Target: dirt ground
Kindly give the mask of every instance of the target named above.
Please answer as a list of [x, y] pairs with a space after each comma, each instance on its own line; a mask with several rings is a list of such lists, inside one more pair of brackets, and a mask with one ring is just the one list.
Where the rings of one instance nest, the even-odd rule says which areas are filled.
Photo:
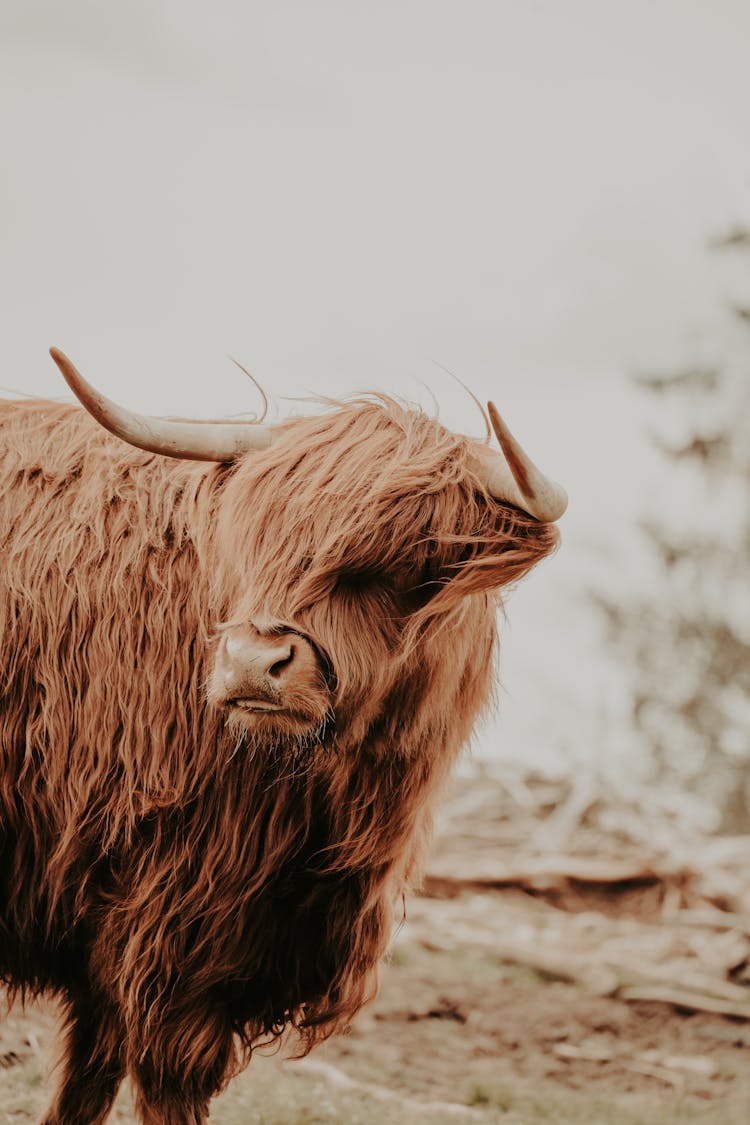
[[[429, 954], [404, 945], [385, 975], [380, 998], [347, 1039], [332, 1043], [326, 1051], [340, 1066], [368, 1080], [390, 1083], [413, 1094], [520, 1113], [522, 1120], [602, 1120], [645, 1121], [695, 1119], [739, 1122], [750, 1118], [750, 1027], [711, 1015], [679, 1012], [662, 1004], [631, 1003], [585, 993], [580, 988], [496, 962], [490, 954]], [[727, 1098], [727, 1115], [720, 1111]]]
[[[221, 1125], [276, 1125], [314, 1122], [346, 1125], [471, 1120], [482, 1122], [711, 1122], [735, 1125], [750, 1119], [750, 1024], [715, 1015], [683, 1012], [659, 1003], [632, 1003], [587, 992], [525, 968], [503, 963], [490, 949], [461, 945], [434, 950], [410, 939], [407, 926], [383, 972], [380, 996], [357, 1020], [350, 1033], [331, 1042], [300, 1063], [258, 1057], [216, 1102], [211, 1121]], [[24, 1012], [16, 1007], [0, 1026], [0, 1123], [34, 1121], [42, 1110], [56, 1041], [55, 1013], [52, 1004], [37, 1004]], [[112, 1120], [124, 1125], [133, 1121], [129, 1092], [124, 1090]], [[413, 905], [417, 923], [430, 922], [431, 899], [420, 899]]]

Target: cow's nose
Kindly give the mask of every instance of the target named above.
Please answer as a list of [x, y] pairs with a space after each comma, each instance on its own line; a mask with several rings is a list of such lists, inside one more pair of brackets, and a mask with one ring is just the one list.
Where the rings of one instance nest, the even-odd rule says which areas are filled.
[[248, 729], [260, 737], [261, 733], [289, 736], [319, 730], [331, 710], [331, 695], [327, 679], [327, 666], [323, 662], [314, 643], [293, 630], [263, 624], [256, 628], [252, 622], [222, 627], [214, 653], [213, 665], [206, 683], [207, 698], [211, 705], [223, 710], [228, 721]]
[[225, 659], [225, 678], [232, 679], [239, 673], [247, 674], [257, 681], [266, 680], [279, 687], [292, 672], [298, 651], [300, 638], [290, 635], [278, 637], [266, 637], [241, 633], [225, 635], [223, 643]]

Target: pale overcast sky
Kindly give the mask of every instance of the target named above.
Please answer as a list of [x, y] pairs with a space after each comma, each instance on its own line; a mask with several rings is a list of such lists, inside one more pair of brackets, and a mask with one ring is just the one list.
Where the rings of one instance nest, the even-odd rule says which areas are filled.
[[[720, 307], [746, 280], [706, 254], [707, 239], [750, 214], [750, 147], [748, 141], [750, 6], [742, 0], [412, 0], [284, 2], [136, 0], [118, 6], [87, 0], [5, 0], [0, 7], [0, 247], [3, 385], [31, 394], [63, 393], [46, 348], [57, 343], [110, 395], [144, 411], [210, 415], [254, 408], [253, 391], [225, 358], [235, 354], [276, 396], [380, 388], [429, 402], [423, 383], [437, 396], [443, 418], [456, 429], [481, 432], [473, 406], [434, 362], [452, 369], [482, 397], [493, 396], [530, 452], [571, 490], [565, 550], [516, 596], [505, 660], [504, 738], [526, 753], [533, 719], [575, 730], [600, 723], [594, 636], [573, 595], [594, 556], [626, 584], [619, 544], [647, 489], [648, 457], [627, 372], [714, 357]], [[568, 717], [550, 720], [541, 696], [565, 697]]]

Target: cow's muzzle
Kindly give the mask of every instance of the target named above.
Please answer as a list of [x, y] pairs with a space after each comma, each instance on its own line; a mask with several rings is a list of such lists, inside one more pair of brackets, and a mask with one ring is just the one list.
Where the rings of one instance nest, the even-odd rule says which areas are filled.
[[298, 730], [319, 725], [329, 709], [329, 695], [322, 666], [314, 646], [300, 634], [284, 629], [244, 624], [222, 628], [215, 656], [214, 666], [209, 685], [209, 697], [214, 703], [230, 712], [233, 719], [254, 727], [260, 724], [291, 725]]

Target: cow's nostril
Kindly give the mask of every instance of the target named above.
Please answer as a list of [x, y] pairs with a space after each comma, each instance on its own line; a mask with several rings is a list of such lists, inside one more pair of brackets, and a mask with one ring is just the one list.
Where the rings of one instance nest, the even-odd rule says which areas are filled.
[[277, 677], [281, 675], [286, 668], [292, 663], [295, 653], [294, 645], [290, 645], [287, 654], [272, 664], [268, 670], [268, 674], [273, 677]]

